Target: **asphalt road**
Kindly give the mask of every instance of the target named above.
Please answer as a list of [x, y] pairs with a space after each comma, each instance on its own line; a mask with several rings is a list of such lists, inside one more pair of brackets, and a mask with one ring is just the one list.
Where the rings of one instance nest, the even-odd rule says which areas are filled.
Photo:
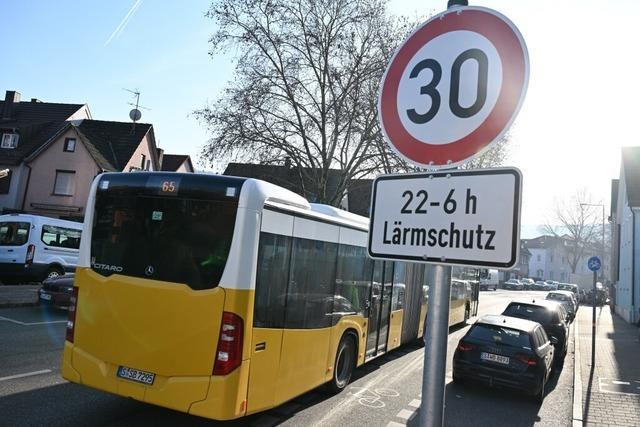
[[[94, 425], [100, 426], [131, 425], [190, 425], [267, 427], [273, 425], [298, 426], [379, 426], [416, 425], [421, 390], [423, 347], [404, 346], [372, 361], [357, 370], [351, 384], [340, 395], [330, 396], [317, 389], [269, 411], [232, 422], [214, 422], [105, 393], [67, 382], [60, 377], [60, 361], [63, 344], [66, 313], [36, 307], [0, 309], [0, 425], [63, 425], [67, 426]], [[542, 406], [530, 398], [510, 391], [489, 389], [481, 386], [459, 386], [451, 382], [451, 358], [455, 347], [469, 326], [465, 326], [449, 331], [445, 423], [450, 426], [529, 426], [533, 425], [556, 426], [569, 426], [571, 422], [573, 367], [572, 343], [563, 367], [557, 370], [549, 384], [550, 390]], [[543, 297], [544, 291], [481, 291], [479, 314], [499, 314], [513, 297]]]

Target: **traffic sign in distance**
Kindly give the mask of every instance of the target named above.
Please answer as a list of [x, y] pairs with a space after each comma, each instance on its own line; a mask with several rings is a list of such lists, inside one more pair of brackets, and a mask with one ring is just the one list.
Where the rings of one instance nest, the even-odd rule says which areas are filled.
[[522, 179], [520, 171], [514, 167], [479, 170], [469, 170], [381, 176], [374, 180], [368, 246], [369, 255], [374, 258], [423, 261], [439, 264], [482, 266], [508, 269], [517, 264], [519, 251], [520, 212]]
[[594, 272], [599, 271], [601, 267], [601, 263], [600, 259], [596, 256], [594, 256], [588, 259], [588, 269]]
[[458, 7], [434, 16], [410, 35], [397, 50], [388, 66], [381, 83], [378, 107], [379, 119], [383, 133], [395, 152], [414, 165], [434, 169], [462, 164], [500, 140], [515, 118], [524, 100], [529, 76], [529, 62], [527, 49], [523, 38], [513, 23], [496, 11], [480, 7]]

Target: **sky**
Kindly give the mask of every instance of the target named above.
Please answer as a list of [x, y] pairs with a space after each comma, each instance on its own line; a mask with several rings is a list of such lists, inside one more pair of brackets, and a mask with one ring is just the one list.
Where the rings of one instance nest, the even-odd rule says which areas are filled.
[[[228, 81], [233, 78], [233, 58], [225, 55], [209, 56], [208, 39], [215, 29], [213, 21], [203, 16], [211, 1], [112, 0], [108, 2], [71, 0], [39, 0], [19, 1], [1, 0], [0, 6], [3, 65], [0, 69], [0, 90], [18, 90], [24, 101], [34, 97], [49, 102], [88, 103], [94, 119], [127, 121], [133, 98], [125, 89], [141, 91], [142, 122], [153, 123], [158, 145], [168, 153], [189, 153], [198, 166], [199, 152], [208, 139], [207, 131], [192, 115], [193, 111], [215, 101]], [[527, 44], [530, 61], [530, 77], [526, 100], [511, 130], [511, 151], [506, 165], [519, 167], [523, 174], [522, 237], [536, 237], [540, 224], [553, 220], [553, 205], [583, 188], [592, 194], [593, 202], [606, 204], [609, 212], [611, 179], [619, 177], [620, 147], [640, 144], [637, 134], [640, 91], [637, 75], [640, 68], [640, 56], [635, 45], [640, 38], [640, 0], [472, 0], [469, 5], [489, 7], [507, 16], [519, 29]], [[393, 1], [389, 3], [391, 13], [413, 17], [443, 11], [447, 0]]]

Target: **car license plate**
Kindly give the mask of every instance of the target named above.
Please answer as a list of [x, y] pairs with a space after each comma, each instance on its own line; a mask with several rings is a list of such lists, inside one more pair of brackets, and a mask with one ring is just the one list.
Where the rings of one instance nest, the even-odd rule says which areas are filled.
[[117, 373], [117, 376], [121, 378], [126, 379], [148, 385], [152, 385], [154, 381], [155, 377], [154, 373], [147, 372], [122, 366], [119, 366]]
[[51, 295], [44, 293], [40, 293], [40, 299], [48, 301], [50, 301], [52, 297], [51, 296]]
[[490, 353], [482, 352], [481, 353], [481, 359], [499, 363], [504, 364], [509, 364], [509, 357], [502, 356]]

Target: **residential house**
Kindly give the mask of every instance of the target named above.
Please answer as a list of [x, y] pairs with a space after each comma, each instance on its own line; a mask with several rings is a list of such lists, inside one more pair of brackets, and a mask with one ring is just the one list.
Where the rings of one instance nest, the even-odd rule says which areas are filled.
[[[248, 177], [263, 180], [278, 185], [303, 196], [312, 203], [317, 201], [317, 195], [308, 190], [310, 183], [307, 178], [302, 178], [300, 173], [287, 162], [283, 165], [270, 165], [239, 163], [229, 163], [223, 174], [226, 175]], [[350, 181], [345, 192], [338, 205], [339, 208], [364, 216], [369, 216], [372, 184], [373, 179], [359, 179]], [[327, 188], [328, 193], [335, 192], [342, 177], [339, 169], [328, 169]]]
[[612, 279], [614, 291], [615, 311], [628, 322], [635, 323], [640, 322], [640, 147], [624, 147], [622, 151], [622, 159], [619, 180], [615, 180], [612, 184], [612, 196], [611, 225], [613, 230]]
[[526, 241], [521, 239], [520, 244], [520, 249], [518, 263], [512, 269], [504, 271], [499, 271], [498, 279], [503, 282], [512, 278], [521, 279], [530, 277], [529, 267], [530, 261], [532, 255], [526, 245]]
[[[569, 239], [565, 237], [560, 237], [549, 235], [544, 235], [533, 239], [524, 239], [524, 245], [528, 250], [530, 254], [529, 267], [529, 276], [538, 280], [554, 280], [560, 282], [566, 282], [570, 281], [571, 268], [566, 247], [569, 243]], [[579, 264], [578, 268], [582, 267]]]
[[164, 154], [162, 150], [158, 149], [159, 154], [159, 158], [161, 165], [161, 170], [164, 171], [191, 173], [195, 172], [191, 159], [189, 155], [169, 154]]
[[25, 190], [33, 167], [25, 160], [42, 146], [51, 142], [56, 136], [60, 136], [70, 121], [86, 119], [91, 119], [91, 114], [86, 104], [66, 104], [42, 102], [34, 97], [29, 101], [21, 101], [21, 94], [16, 91], [6, 91], [4, 101], [0, 101], [0, 170], [8, 170], [7, 176], [0, 179], [0, 212], [15, 211], [24, 209]]

